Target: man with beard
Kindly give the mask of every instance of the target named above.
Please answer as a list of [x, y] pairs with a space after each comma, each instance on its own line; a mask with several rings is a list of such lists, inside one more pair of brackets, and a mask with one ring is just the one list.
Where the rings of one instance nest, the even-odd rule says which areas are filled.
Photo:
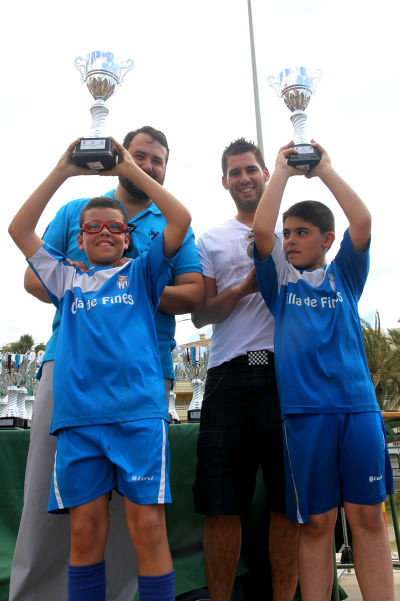
[[[69, 517], [56, 519], [46, 512], [55, 448], [55, 437], [48, 435], [52, 411], [52, 377], [56, 342], [59, 324], [59, 315], [57, 311], [53, 323], [53, 333], [46, 347], [40, 382], [36, 396], [25, 479], [24, 504], [11, 572], [9, 601], [66, 601], [66, 585], [64, 581], [69, 555]], [[175, 345], [175, 314], [186, 313], [202, 306], [204, 292], [201, 268], [195, 245], [193, 232], [190, 228], [181, 248], [171, 263], [171, 268], [167, 285], [161, 297], [155, 321], [167, 400], [172, 386], [174, 376], [171, 352]], [[110, 508], [110, 530], [106, 553], [107, 579], [107, 601], [126, 601], [133, 598], [137, 582], [136, 560], [125, 524], [123, 503], [119, 495], [114, 495]], [[121, 177], [118, 186], [104, 195], [116, 199], [124, 209], [133, 232], [132, 247], [125, 255], [134, 257], [144, 252], [165, 227], [165, 218], [152, 201], [130, 181]], [[169, 150], [165, 134], [149, 126], [145, 126], [126, 135], [123, 145], [140, 167], [160, 184], [164, 182]], [[79, 215], [89, 198], [82, 198], [68, 203], [60, 209], [43, 236], [44, 241], [56, 248], [71, 260], [85, 262], [86, 256], [78, 247]], [[25, 277], [25, 289], [44, 302], [51, 302], [33, 271], [28, 268]], [[118, 548], [118, 554], [112, 551]]]
[[[269, 177], [261, 152], [253, 143], [241, 138], [229, 144], [222, 154], [223, 185], [235, 203], [237, 214], [221, 225], [205, 232], [199, 237], [198, 248], [204, 274], [206, 299], [202, 309], [191, 314], [195, 327], [214, 324], [201, 417], [197, 451], [198, 462], [194, 494], [195, 510], [205, 515], [203, 538], [204, 561], [211, 601], [229, 601], [241, 550], [241, 518], [249, 514], [255, 487], [257, 470], [261, 467], [265, 484], [269, 514], [269, 551], [274, 601], [289, 601], [293, 598], [297, 582], [297, 548], [298, 526], [288, 521], [285, 514], [285, 484], [281, 419], [274, 365], [274, 321], [258, 290], [252, 256], [252, 226], [255, 213]], [[258, 590], [252, 597], [266, 596], [267, 592]], [[268, 573], [266, 565], [259, 567], [262, 574]]]

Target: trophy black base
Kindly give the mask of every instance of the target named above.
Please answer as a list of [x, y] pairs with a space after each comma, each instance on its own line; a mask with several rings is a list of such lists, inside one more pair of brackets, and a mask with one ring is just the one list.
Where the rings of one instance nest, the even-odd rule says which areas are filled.
[[116, 164], [116, 153], [112, 149], [112, 145], [111, 138], [82, 138], [78, 144], [72, 156], [73, 162], [78, 166], [85, 169], [98, 170], [111, 170]]
[[25, 429], [25, 419], [16, 416], [12, 417], [5, 416], [5, 417], [0, 418], [0, 429]]
[[199, 409], [191, 409], [193, 410], [188, 410], [188, 422], [198, 423], [200, 422], [200, 418], [201, 410]]
[[298, 154], [294, 154], [289, 157], [286, 164], [302, 170], [310, 170], [319, 163], [321, 157], [317, 149], [310, 144], [297, 144], [290, 146], [298, 151]]

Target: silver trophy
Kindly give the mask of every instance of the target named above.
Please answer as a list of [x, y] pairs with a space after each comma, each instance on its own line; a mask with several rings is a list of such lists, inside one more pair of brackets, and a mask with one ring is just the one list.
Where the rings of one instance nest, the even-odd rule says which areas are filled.
[[301, 66], [296, 68], [286, 68], [277, 75], [272, 75], [267, 78], [268, 83], [284, 101], [286, 105], [292, 113], [290, 118], [294, 127], [294, 148], [298, 151], [298, 155], [292, 154], [287, 161], [289, 165], [305, 170], [311, 170], [320, 160], [320, 156], [318, 150], [309, 143], [309, 139], [306, 133], [306, 124], [307, 116], [305, 112], [311, 97], [315, 90], [316, 84], [320, 79], [323, 72], [319, 69], [311, 70]]
[[181, 352], [181, 357], [184, 369], [189, 380], [193, 391], [192, 399], [188, 408], [188, 422], [199, 422], [204, 390], [204, 381], [206, 377], [209, 353], [208, 347], [199, 345], [197, 346], [190, 346], [182, 347]]
[[35, 377], [36, 372], [43, 355], [42, 351], [38, 352], [37, 358], [33, 351], [24, 354], [4, 353], [0, 355], [0, 397], [3, 397], [0, 402], [0, 428], [8, 429], [29, 428], [30, 426], [32, 413], [31, 409], [33, 404], [34, 396], [38, 383]]
[[121, 84], [125, 76], [133, 67], [133, 59], [128, 59], [124, 61], [118, 59], [112, 52], [92, 51], [85, 58], [76, 57], [74, 63], [81, 74], [82, 80], [87, 86], [95, 101], [90, 110], [92, 117], [92, 124], [89, 137], [81, 139], [75, 150], [72, 158], [76, 164], [83, 168], [97, 170], [108, 170], [116, 165], [116, 155], [112, 148], [111, 138], [104, 135], [104, 128], [105, 120], [109, 112], [105, 102], [115, 92], [115, 86]]

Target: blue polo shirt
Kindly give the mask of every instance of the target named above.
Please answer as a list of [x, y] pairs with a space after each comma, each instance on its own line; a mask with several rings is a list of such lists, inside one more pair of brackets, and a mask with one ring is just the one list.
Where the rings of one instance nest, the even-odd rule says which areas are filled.
[[[86, 254], [78, 248], [77, 239], [79, 232], [79, 217], [83, 208], [90, 198], [81, 198], [70, 202], [61, 207], [47, 228], [43, 237], [44, 241], [61, 252], [69, 259], [87, 262]], [[153, 202], [148, 208], [137, 214], [129, 223], [135, 228], [131, 236], [134, 248], [125, 255], [134, 258], [139, 256], [148, 249], [152, 241], [156, 239], [163, 230], [167, 221]], [[157, 311], [155, 315], [155, 323], [159, 347], [162, 368], [163, 378], [174, 378], [173, 364], [171, 352], [175, 347], [175, 316]], [[190, 272], [202, 273], [201, 267], [196, 248], [194, 234], [190, 227], [179, 252], [170, 261], [169, 271], [166, 285], [173, 285], [174, 278], [178, 275]], [[53, 333], [46, 346], [44, 361], [55, 359], [55, 350], [60, 320], [59, 312], [57, 310], [53, 322]], [[103, 195], [114, 199], [114, 189]]]

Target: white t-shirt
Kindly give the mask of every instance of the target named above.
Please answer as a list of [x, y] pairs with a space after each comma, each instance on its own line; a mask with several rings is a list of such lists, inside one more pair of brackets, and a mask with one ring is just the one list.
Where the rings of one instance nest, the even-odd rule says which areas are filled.
[[[248, 351], [267, 349], [273, 351], [274, 327], [274, 319], [268, 309], [260, 293], [256, 292], [241, 299], [228, 317], [213, 326], [213, 331], [208, 368], [214, 367], [241, 355], [246, 355]], [[235, 217], [226, 222], [202, 234], [199, 238], [197, 244], [198, 251], [202, 265], [204, 276], [212, 278], [216, 280], [217, 295], [242, 282], [254, 265], [253, 260], [247, 253], [249, 241], [244, 238], [251, 228], [239, 222]]]

